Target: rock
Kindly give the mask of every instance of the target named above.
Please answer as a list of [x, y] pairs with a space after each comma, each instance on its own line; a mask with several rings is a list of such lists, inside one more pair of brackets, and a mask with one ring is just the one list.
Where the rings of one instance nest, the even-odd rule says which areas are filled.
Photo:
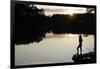
[[88, 52], [90, 53], [81, 54], [77, 54], [73, 55], [72, 60], [76, 63], [91, 63], [96, 62], [96, 56], [94, 52]]

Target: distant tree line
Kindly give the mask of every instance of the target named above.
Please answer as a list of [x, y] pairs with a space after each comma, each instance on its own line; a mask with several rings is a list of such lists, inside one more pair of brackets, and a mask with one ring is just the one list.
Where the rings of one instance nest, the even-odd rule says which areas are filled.
[[74, 33], [72, 34], [76, 33], [91, 34], [95, 34], [95, 24], [96, 26], [95, 19], [95, 14], [91, 13], [85, 13], [83, 14], [75, 14], [72, 16], [68, 15], [64, 15], [63, 13], [63, 15], [59, 14], [56, 14], [51, 17], [52, 28], [52, 32], [55, 33]]
[[32, 42], [40, 42], [44, 37], [45, 39], [45, 35], [47, 32], [51, 32], [55, 34], [60, 34], [71, 33], [76, 34], [80, 33], [87, 34], [94, 34], [95, 36], [95, 29], [96, 25], [95, 23], [96, 19], [95, 18], [95, 14], [93, 13], [76, 14], [73, 15], [75, 16], [71, 16], [66, 14], [54, 14], [50, 17], [45, 15], [45, 10], [43, 9], [38, 9], [34, 4], [30, 3], [26, 2], [28, 3], [15, 3], [14, 6], [14, 22], [15, 24], [14, 29], [15, 33], [14, 42], [16, 44], [24, 44]]

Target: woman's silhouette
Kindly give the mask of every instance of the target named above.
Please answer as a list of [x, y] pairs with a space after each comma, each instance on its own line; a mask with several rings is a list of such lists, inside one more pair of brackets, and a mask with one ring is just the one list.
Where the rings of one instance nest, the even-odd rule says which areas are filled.
[[79, 38], [79, 44], [77, 48], [77, 54], [79, 54], [79, 48], [80, 50], [80, 54], [82, 54], [82, 43], [83, 39], [82, 41], [82, 35], [80, 33]]

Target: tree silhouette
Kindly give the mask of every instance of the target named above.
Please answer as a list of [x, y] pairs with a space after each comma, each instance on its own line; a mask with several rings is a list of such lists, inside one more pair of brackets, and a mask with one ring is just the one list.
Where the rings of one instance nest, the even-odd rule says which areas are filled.
[[15, 18], [14, 17], [15, 27], [15, 43], [19, 44], [20, 43], [27, 43], [35, 41], [38, 42], [43, 39], [43, 37], [46, 35], [43, 33], [47, 32], [46, 28], [48, 28], [47, 25], [47, 23], [45, 22], [47, 18], [44, 14], [44, 10], [43, 9], [39, 9], [35, 6], [33, 4], [27, 3], [16, 3], [15, 6], [14, 10], [14, 14]]
[[70, 18], [70, 15], [68, 15], [62, 14], [64, 15], [60, 14], [56, 14], [51, 17], [52, 19], [52, 23], [51, 21], [52, 25], [52, 32], [55, 33], [76, 33], [91, 34], [95, 34], [95, 14], [93, 13], [86, 13], [82, 14], [74, 14], [74, 18]]
[[44, 38], [46, 33], [49, 32], [51, 32], [55, 34], [64, 34], [68, 33], [77, 34], [83, 33], [84, 34], [95, 34], [96, 26], [95, 21], [96, 23], [96, 18], [95, 13], [90, 13], [90, 11], [96, 11], [93, 8], [90, 10], [90, 7], [88, 11], [87, 12], [89, 13], [78, 14], [74, 14], [74, 16], [73, 17], [67, 14], [54, 14], [50, 17], [45, 15], [45, 10], [41, 8], [42, 9], [38, 9], [33, 3], [29, 2], [21, 2], [19, 3], [14, 3], [14, 19], [15, 27], [14, 25], [15, 29], [14, 27], [15, 32], [15, 36], [14, 40], [15, 44], [21, 44], [33, 42], [39, 42]]

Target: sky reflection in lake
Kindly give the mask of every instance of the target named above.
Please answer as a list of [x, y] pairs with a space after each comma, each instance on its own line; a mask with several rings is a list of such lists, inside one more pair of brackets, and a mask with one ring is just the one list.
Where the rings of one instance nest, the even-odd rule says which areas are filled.
[[[36, 42], [28, 44], [22, 45], [15, 45], [15, 65], [21, 65], [40, 64], [55, 63], [69, 62], [73, 62], [72, 57], [73, 55], [77, 53], [77, 49], [76, 49], [79, 43], [78, 40], [78, 35], [76, 34], [77, 35], [69, 34], [56, 35], [50, 34], [46, 34], [46, 38], [44, 38], [41, 42], [37, 43]], [[94, 36], [92, 35], [90, 35], [86, 37], [82, 36], [83, 38], [83, 53], [87, 53], [88, 52], [93, 51], [94, 47]]]

